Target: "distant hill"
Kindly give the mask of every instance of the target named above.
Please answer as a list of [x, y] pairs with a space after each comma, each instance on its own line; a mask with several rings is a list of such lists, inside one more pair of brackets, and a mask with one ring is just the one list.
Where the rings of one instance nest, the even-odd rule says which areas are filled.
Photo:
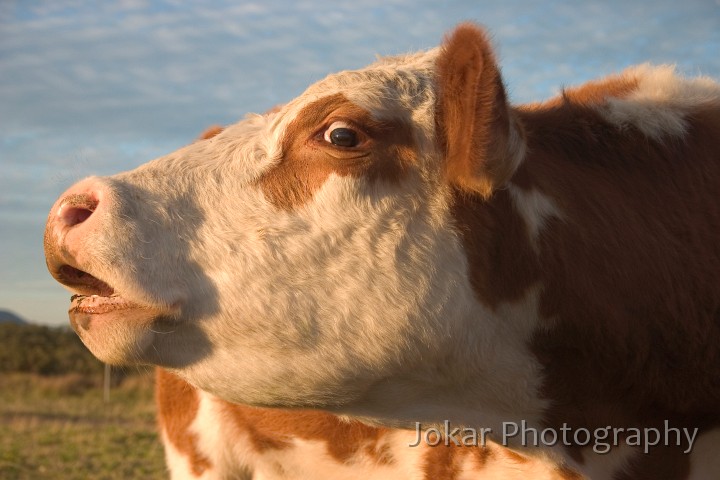
[[9, 311], [5, 310], [0, 310], [0, 323], [9, 323], [22, 325], [29, 323], [17, 315]]

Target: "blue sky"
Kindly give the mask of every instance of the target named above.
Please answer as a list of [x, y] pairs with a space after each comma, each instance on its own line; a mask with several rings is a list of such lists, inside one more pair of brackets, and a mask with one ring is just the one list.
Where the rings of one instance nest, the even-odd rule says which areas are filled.
[[461, 20], [474, 20], [487, 26], [492, 33], [512, 100], [518, 102], [548, 98], [564, 85], [574, 84], [642, 62], [674, 63], [686, 74], [704, 74], [720, 79], [720, 0], [602, 0], [598, 1], [522, 0], [454, 1], [428, 0], [360, 0], [334, 3], [318, 0], [197, 2], [173, 0], [156, 1], [134, 0], [103, 2], [73, 0], [0, 1], [0, 309], [9, 309], [34, 322], [65, 325], [69, 294], [51, 279], [45, 268], [41, 237], [47, 212], [57, 196], [77, 179], [93, 174], [109, 174], [129, 169], [188, 143], [208, 125], [233, 123], [247, 112], [262, 111], [297, 96], [309, 84], [336, 70], [363, 67], [380, 54], [394, 54], [429, 48], [439, 43], [444, 33]]

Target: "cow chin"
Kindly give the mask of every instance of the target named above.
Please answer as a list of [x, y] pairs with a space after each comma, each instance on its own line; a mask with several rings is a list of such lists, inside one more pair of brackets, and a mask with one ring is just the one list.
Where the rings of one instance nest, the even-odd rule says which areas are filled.
[[162, 312], [155, 309], [129, 303], [125, 303], [117, 308], [106, 309], [98, 308], [82, 308], [78, 306], [78, 299], [74, 299], [69, 311], [70, 323], [85, 345], [97, 358], [106, 363], [117, 365], [122, 365], [146, 363], [147, 351], [153, 343], [155, 335], [162, 330], [157, 326], [166, 322]]

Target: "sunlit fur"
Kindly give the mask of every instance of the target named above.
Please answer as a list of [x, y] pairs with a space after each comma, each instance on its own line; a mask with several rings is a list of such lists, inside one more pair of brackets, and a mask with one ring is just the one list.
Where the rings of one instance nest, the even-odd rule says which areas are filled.
[[[107, 361], [149, 363], [165, 367], [207, 393], [231, 402], [260, 406], [317, 408], [386, 426], [411, 428], [416, 420], [431, 425], [446, 421], [500, 431], [502, 422], [526, 421], [533, 427], [556, 425], [565, 414], [580, 426], [607, 418], [632, 420], [660, 402], [666, 411], [703, 419], [699, 454], [687, 457], [657, 454], [649, 459], [624, 450], [603, 466], [579, 449], [557, 450], [565, 459], [604, 478], [628, 478], [635, 472], [652, 472], [649, 463], [674, 466], [672, 479], [688, 478], [688, 472], [715, 468], [706, 457], [718, 440], [712, 430], [718, 391], [703, 393], [691, 383], [666, 385], [677, 374], [663, 365], [676, 356], [700, 374], [712, 375], [718, 348], [694, 345], [715, 339], [717, 319], [720, 221], [717, 208], [720, 87], [709, 79], [684, 80], [669, 67], [641, 66], [571, 90], [545, 103], [515, 107], [508, 105], [485, 33], [467, 24], [450, 36], [441, 49], [381, 60], [365, 69], [328, 76], [286, 105], [266, 115], [251, 115], [218, 134], [128, 172], [105, 178], [89, 178], [65, 194], [100, 191], [105, 197], [91, 217], [66, 236], [58, 235], [53, 213], [48, 221], [46, 249], [74, 252], [77, 267], [99, 278], [133, 301], [169, 312], [151, 323], [96, 321], [79, 333], [96, 356]], [[410, 129], [409, 151], [401, 164], [397, 158], [374, 160], [372, 179], [358, 173], [363, 162], [319, 141], [331, 113], [310, 129], [299, 117], [326, 114], [319, 108], [330, 98], [356, 114], [400, 132]], [[442, 100], [478, 95], [478, 85], [494, 85], [491, 96], [448, 119], [438, 107]], [[468, 157], [458, 158], [447, 139], [462, 139], [465, 125], [472, 125], [473, 146]], [[302, 178], [323, 181], [294, 196], [272, 197]], [[635, 303], [657, 313], [657, 324], [633, 310]], [[625, 376], [644, 383], [616, 392]], [[298, 171], [271, 175], [296, 158]], [[667, 358], [649, 342], [660, 337], [668, 348]], [[674, 343], [686, 336], [693, 344], [679, 352]], [[465, 63], [466, 44], [480, 52]], [[596, 404], [607, 391], [614, 405]], [[682, 382], [702, 381], [686, 374]], [[631, 288], [642, 292], [628, 301]], [[212, 416], [204, 409], [199, 422]], [[639, 351], [650, 363], [637, 361]], [[393, 175], [382, 176], [394, 164]]]

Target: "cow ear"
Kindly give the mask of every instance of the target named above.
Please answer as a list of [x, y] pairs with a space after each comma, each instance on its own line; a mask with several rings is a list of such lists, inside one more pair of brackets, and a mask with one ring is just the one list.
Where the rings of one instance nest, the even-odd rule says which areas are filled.
[[477, 26], [469, 23], [458, 26], [445, 40], [436, 59], [438, 95], [436, 119], [441, 146], [445, 149], [446, 159], [445, 172], [450, 183], [464, 190], [475, 192], [488, 198], [496, 188], [500, 187], [510, 179], [524, 156], [525, 146], [521, 128], [507, 102], [501, 76], [486, 33]]

